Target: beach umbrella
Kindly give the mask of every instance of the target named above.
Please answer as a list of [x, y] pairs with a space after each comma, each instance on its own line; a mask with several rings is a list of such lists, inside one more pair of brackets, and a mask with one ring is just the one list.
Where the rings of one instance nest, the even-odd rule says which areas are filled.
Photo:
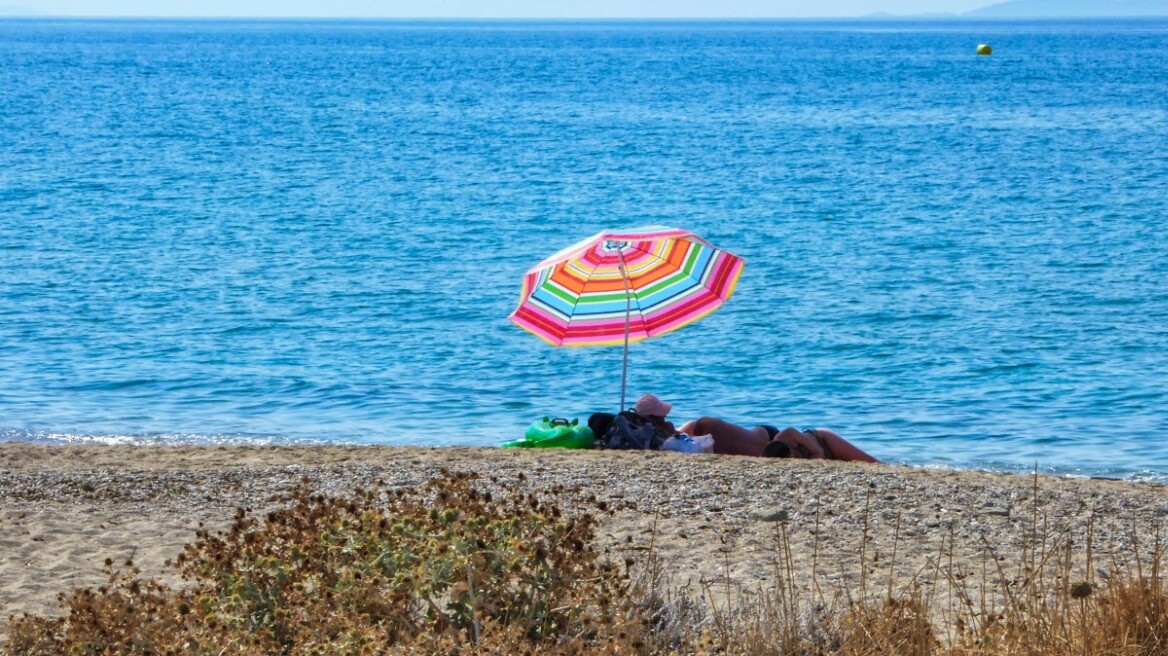
[[629, 344], [674, 331], [711, 313], [732, 295], [743, 267], [743, 260], [686, 230], [655, 226], [623, 231], [603, 231], [561, 250], [529, 270], [523, 278], [520, 302], [509, 320], [555, 346], [605, 346], [623, 344], [621, 395], [620, 409], [624, 410]]

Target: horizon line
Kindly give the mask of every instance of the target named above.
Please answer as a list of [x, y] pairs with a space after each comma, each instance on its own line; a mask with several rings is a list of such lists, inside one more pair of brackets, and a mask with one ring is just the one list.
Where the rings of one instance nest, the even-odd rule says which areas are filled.
[[963, 20], [978, 21], [1057, 20], [1075, 21], [1109, 19], [1166, 19], [1168, 15], [1160, 14], [1137, 15], [1062, 16], [1052, 15], [1017, 16], [970, 16], [964, 13], [937, 13], [903, 15], [880, 13], [852, 16], [764, 16], [750, 17], [728, 16], [613, 16], [605, 17], [571, 16], [558, 17], [544, 16], [465, 16], [461, 17], [441, 16], [426, 17], [408, 16], [277, 16], [255, 15], [238, 16], [224, 15], [132, 15], [108, 14], [0, 14], [0, 20], [179, 20], [266, 21], [280, 20], [299, 21], [391, 21], [414, 22], [472, 22], [479, 21], [502, 22], [607, 22], [619, 21], [642, 22], [697, 22], [701, 21], [736, 22], [825, 21]]

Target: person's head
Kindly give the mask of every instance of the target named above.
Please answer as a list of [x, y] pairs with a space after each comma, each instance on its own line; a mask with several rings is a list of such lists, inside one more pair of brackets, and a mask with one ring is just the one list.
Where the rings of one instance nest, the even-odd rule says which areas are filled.
[[777, 439], [768, 443], [764, 449], [763, 454], [766, 457], [788, 458], [792, 456], [792, 452], [790, 446], [783, 442]]
[[647, 417], [655, 418], [663, 420], [668, 415], [672, 408], [671, 404], [662, 401], [653, 394], [646, 394], [637, 401], [634, 409], [637, 414]]

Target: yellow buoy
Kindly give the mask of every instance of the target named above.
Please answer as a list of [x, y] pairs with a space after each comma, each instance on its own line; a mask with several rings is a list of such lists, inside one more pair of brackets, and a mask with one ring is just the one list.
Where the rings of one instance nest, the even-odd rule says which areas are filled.
[[992, 49], [990, 45], [986, 44], [979, 44], [977, 47], [977, 55], [992, 55]]

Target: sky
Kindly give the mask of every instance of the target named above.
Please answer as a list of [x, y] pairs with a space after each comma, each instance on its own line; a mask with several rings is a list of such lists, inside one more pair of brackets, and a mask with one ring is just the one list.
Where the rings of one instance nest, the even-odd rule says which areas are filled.
[[998, 0], [282, 0], [0, 0], [0, 14], [39, 14], [61, 16], [255, 17], [489, 18], [841, 18], [865, 16], [881, 12], [897, 15], [914, 15], [936, 13], [960, 13], [993, 4]]

